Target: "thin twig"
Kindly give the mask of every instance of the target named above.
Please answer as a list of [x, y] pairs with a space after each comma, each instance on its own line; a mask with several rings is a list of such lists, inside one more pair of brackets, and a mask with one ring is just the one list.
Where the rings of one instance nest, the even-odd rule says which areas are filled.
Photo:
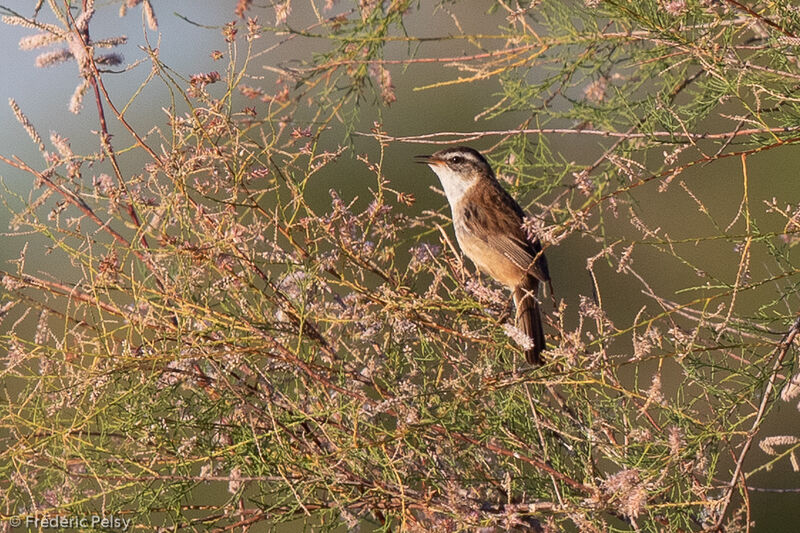
[[728, 487], [722, 499], [722, 504], [714, 529], [719, 529], [723, 521], [734, 490], [739, 481], [747, 491], [746, 480], [741, 475], [744, 461], [757, 434], [767, 408], [774, 393], [773, 389], [786, 355], [800, 331], [800, 315], [799, 313], [793, 324], [776, 348], [777, 356], [774, 361], [768, 381], [763, 392], [759, 406], [747, 437], [744, 442]]
[[729, 132], [703, 133], [657, 131], [651, 132], [620, 132], [574, 128], [533, 128], [498, 130], [490, 130], [467, 132], [439, 132], [409, 136], [395, 136], [379, 133], [354, 132], [354, 135], [374, 138], [382, 142], [395, 142], [435, 144], [451, 144], [456, 141], [472, 141], [486, 137], [516, 135], [544, 135], [548, 134], [583, 135], [625, 139], [659, 139], [676, 140], [681, 139], [689, 141], [727, 139], [744, 136], [751, 136], [765, 134], [774, 134], [800, 131], [800, 126], [781, 127], [764, 129], [737, 129]]

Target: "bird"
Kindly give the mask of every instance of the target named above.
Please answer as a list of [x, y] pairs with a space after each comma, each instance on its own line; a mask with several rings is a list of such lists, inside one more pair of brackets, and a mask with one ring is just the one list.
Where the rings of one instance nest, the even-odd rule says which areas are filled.
[[498, 181], [490, 164], [480, 152], [464, 145], [441, 150], [429, 155], [415, 156], [418, 163], [427, 164], [439, 178], [451, 209], [454, 231], [461, 251], [482, 271], [511, 290], [515, 307], [515, 326], [532, 341], [523, 347], [527, 363], [536, 366], [543, 364], [542, 352], [546, 347], [539, 302], [537, 296], [539, 284], [551, 284], [548, 266], [540, 240], [534, 235], [531, 239], [523, 228], [525, 214], [520, 206]]

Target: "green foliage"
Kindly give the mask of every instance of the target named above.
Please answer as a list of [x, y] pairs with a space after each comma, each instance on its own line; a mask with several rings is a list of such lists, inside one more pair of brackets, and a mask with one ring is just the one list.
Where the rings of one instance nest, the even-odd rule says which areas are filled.
[[[23, 209], [15, 209], [11, 191], [3, 193], [22, 254], [14, 267], [0, 271], [4, 396], [0, 410], [3, 517], [121, 515], [140, 528], [186, 530], [301, 527], [431, 531], [494, 529], [625, 531], [745, 530], [750, 520], [750, 478], [775, 463], [795, 465], [799, 435], [764, 435], [761, 427], [779, 392], [787, 403], [800, 393], [795, 373], [798, 208], [755, 191], [751, 156], [800, 141], [796, 92], [799, 11], [782, 4], [690, 1], [596, 2], [494, 3], [497, 24], [480, 33], [462, 32], [460, 3], [365, 2], [344, 6], [314, 2], [313, 22], [294, 20], [290, 1], [276, 4], [274, 27], [252, 17], [219, 27], [228, 49], [210, 53], [224, 72], [186, 73], [142, 44], [151, 72], [145, 85], [162, 87], [173, 99], [147, 105], [168, 110], [167, 122], [136, 129], [122, 110], [140, 102], [139, 90], [126, 105], [106, 85], [104, 42], [94, 40], [91, 5], [67, 12], [52, 2], [58, 26], [8, 11], [4, 22], [36, 31], [28, 47], [68, 44], [60, 60], [76, 59], [80, 83], [69, 108], [97, 113], [101, 141], [78, 154], [56, 133], [46, 145], [15, 102], [11, 108], [44, 157], [37, 163], [0, 154], [2, 161], [31, 175], [37, 186]], [[508, 332], [508, 295], [463, 265], [442, 213], [416, 209], [414, 195], [391, 181], [391, 149], [406, 143], [455, 143], [488, 138], [497, 142], [488, 153], [500, 180], [521, 199], [536, 189], [529, 223], [552, 255], [556, 287], [575, 270], [584, 286], [545, 297], [549, 348], [543, 368], [528, 368]], [[392, 80], [408, 75], [416, 98], [491, 83], [493, 102], [480, 112], [478, 132], [396, 135], [398, 124], [376, 122], [403, 94]], [[735, 214], [704, 187], [701, 169], [737, 161], [725, 187], [736, 192]], [[65, 266], [49, 273], [27, 263], [24, 240], [33, 233]], [[452, 24], [421, 36], [408, 18], [448, 13]], [[313, 44], [291, 63], [258, 63], [300, 41]], [[355, 200], [328, 184], [342, 174], [365, 185]], [[564, 138], [597, 141], [579, 158], [559, 152]], [[236, 14], [273, 16], [240, 0]], [[488, 125], [511, 116], [518, 127], [496, 131]], [[140, 2], [150, 28], [157, 24], [150, 1]], [[654, 216], [666, 205], [675, 211], [673, 220]], [[369, 152], [360, 156], [354, 147], [367, 139]], [[468, 51], [457, 57], [448, 51], [456, 43]], [[126, 135], [108, 135], [111, 121]]]

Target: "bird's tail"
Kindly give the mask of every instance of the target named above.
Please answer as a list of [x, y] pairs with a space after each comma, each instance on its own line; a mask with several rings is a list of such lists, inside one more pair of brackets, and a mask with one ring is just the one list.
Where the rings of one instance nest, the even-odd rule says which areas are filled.
[[525, 355], [529, 364], [536, 366], [543, 364], [541, 353], [546, 348], [546, 343], [543, 330], [539, 304], [536, 298], [539, 281], [531, 276], [527, 276], [525, 280], [514, 290], [513, 297], [516, 309], [516, 327], [531, 339], [533, 346], [525, 351]]

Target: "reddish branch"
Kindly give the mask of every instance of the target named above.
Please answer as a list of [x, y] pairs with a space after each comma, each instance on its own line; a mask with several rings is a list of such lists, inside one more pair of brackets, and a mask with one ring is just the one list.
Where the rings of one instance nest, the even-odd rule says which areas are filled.
[[356, 135], [374, 138], [382, 142], [399, 142], [433, 144], [451, 144], [456, 141], [470, 141], [486, 137], [531, 134], [539, 135], [550, 134], [572, 134], [624, 139], [651, 139], [662, 138], [672, 140], [680, 139], [696, 141], [703, 140], [727, 139], [736, 137], [766, 134], [774, 134], [800, 131], [800, 126], [788, 126], [784, 127], [761, 129], [738, 129], [730, 132], [708, 133], [673, 132], [662, 131], [648, 132], [616, 132], [612, 131], [568, 128], [534, 128], [499, 130], [491, 130], [468, 132], [440, 132], [409, 136], [393, 136], [380, 133], [373, 133], [355, 132]]

